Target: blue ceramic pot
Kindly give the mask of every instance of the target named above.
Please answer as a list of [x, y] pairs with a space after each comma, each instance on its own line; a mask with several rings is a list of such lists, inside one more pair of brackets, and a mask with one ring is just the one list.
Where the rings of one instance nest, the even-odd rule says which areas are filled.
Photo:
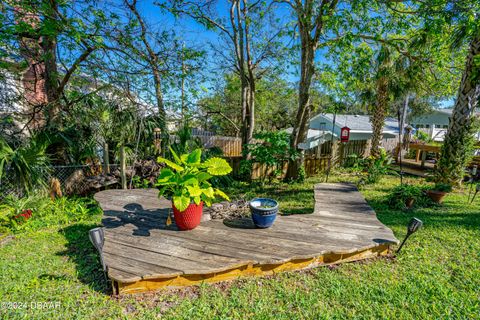
[[272, 226], [276, 218], [278, 212], [279, 206], [275, 200], [266, 198], [257, 198], [252, 200], [249, 204], [251, 211], [252, 215], [252, 219], [257, 228], [267, 228]]

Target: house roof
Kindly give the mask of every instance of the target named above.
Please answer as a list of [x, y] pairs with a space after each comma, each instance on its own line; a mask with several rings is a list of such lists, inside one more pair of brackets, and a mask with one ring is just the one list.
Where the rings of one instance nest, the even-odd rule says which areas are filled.
[[[337, 114], [335, 121], [337, 127], [341, 127], [346, 126], [350, 128], [350, 132], [372, 132], [372, 127], [370, 121], [370, 116], [366, 115], [353, 115]], [[391, 132], [398, 133], [398, 122], [395, 118], [386, 117], [383, 132]], [[334, 115], [330, 113], [331, 114], [321, 114], [314, 117], [309, 121], [312, 121], [318, 117], [322, 116], [331, 122], [333, 122]]]
[[451, 115], [453, 111], [453, 108], [437, 108], [439, 109], [434, 109], [434, 111], [439, 111], [437, 112], [443, 113], [449, 115]]
[[[453, 108], [438, 108], [433, 110], [447, 115], [452, 115], [453, 111]], [[477, 109], [475, 109], [474, 114], [478, 116], [480, 115], [480, 111]]]

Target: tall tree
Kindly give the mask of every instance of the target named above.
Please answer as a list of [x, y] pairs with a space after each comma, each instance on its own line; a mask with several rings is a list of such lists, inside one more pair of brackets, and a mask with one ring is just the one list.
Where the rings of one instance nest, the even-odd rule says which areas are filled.
[[[12, 69], [12, 65], [16, 65], [16, 70], [22, 70], [21, 77], [25, 88], [31, 92], [26, 96], [28, 104], [33, 105], [32, 119], [39, 119], [43, 113], [47, 114], [45, 123], [51, 127], [61, 126], [61, 115], [65, 91], [74, 74], [78, 72], [84, 62], [88, 60], [95, 51], [103, 45], [102, 28], [107, 22], [104, 16], [100, 14], [87, 2], [82, 6], [76, 6], [76, 1], [43, 0], [39, 1], [25, 0], [6, 1], [3, 7], [2, 23], [0, 25], [1, 42], [8, 50], [1, 67]], [[20, 54], [24, 61], [18, 59], [16, 54]], [[89, 19], [84, 18], [87, 11]]]
[[209, 28], [217, 30], [222, 34], [229, 50], [228, 54], [217, 51], [221, 54], [225, 61], [230, 63], [233, 70], [239, 75], [241, 86], [241, 114], [242, 118], [241, 133], [243, 144], [251, 142], [255, 126], [255, 98], [257, 87], [257, 82], [271, 67], [269, 60], [273, 59], [279, 52], [280, 43], [278, 40], [281, 30], [275, 30], [271, 29], [272, 20], [263, 1], [230, 0], [229, 5], [225, 7], [226, 12], [214, 12], [215, 1], [172, 1], [171, 11], [177, 14], [182, 13], [192, 17]]
[[[298, 107], [293, 128], [291, 139], [291, 148], [298, 150], [299, 143], [303, 142], [306, 138], [308, 127], [308, 122], [312, 107], [310, 99], [310, 89], [315, 72], [315, 55], [320, 43], [320, 38], [325, 29], [325, 25], [330, 17], [334, 14], [338, 4], [339, 0], [324, 0], [320, 1], [308, 0], [284, 0], [280, 2], [288, 3], [296, 17], [301, 46], [300, 71], [300, 77], [298, 91]], [[303, 156], [297, 160], [290, 160], [287, 173], [287, 179], [298, 178], [299, 167], [303, 166]]]
[[154, 81], [155, 95], [158, 115], [159, 115], [161, 129], [165, 132], [166, 130], [166, 114], [163, 95], [162, 86], [161, 66], [160, 64], [159, 53], [155, 52], [148, 38], [148, 31], [146, 23], [144, 19], [137, 9], [137, 0], [125, 0], [126, 5], [134, 16], [140, 27], [139, 37], [141, 40], [142, 45], [146, 52], [144, 54], [142, 49], [136, 52], [140, 53], [150, 66]]
[[441, 0], [437, 1], [410, 1], [392, 2], [388, 5], [396, 12], [406, 15], [414, 15], [422, 18], [423, 24], [419, 31], [424, 33], [425, 38], [434, 37], [450, 38], [452, 53], [462, 52], [462, 46], [468, 46], [462, 76], [449, 126], [442, 146], [441, 155], [436, 172], [436, 179], [441, 182], [459, 184], [463, 177], [463, 173], [471, 148], [475, 117], [475, 112], [480, 94], [480, 70], [478, 62], [480, 58], [480, 21], [479, 17], [480, 5], [479, 1], [459, 0]]
[[[469, 157], [468, 152], [472, 152], [472, 145], [475, 126], [475, 111], [479, 104], [480, 92], [480, 23], [479, 19], [480, 7], [480, 3], [468, 1], [443, 1], [439, 6], [435, 7], [436, 11], [441, 11], [443, 16], [447, 17], [446, 22], [454, 23], [455, 29], [453, 36], [453, 47], [457, 47], [466, 42], [468, 45], [468, 50], [463, 71], [462, 77], [451, 118], [441, 151], [441, 156], [437, 168], [437, 172], [436, 176], [438, 181], [447, 183], [460, 184], [463, 178], [463, 173]], [[432, 6], [427, 6], [427, 9], [432, 10]]]
[[[285, 129], [293, 126], [293, 119], [296, 111], [297, 99], [296, 88], [284, 80], [280, 79], [280, 75], [268, 75], [257, 81], [257, 94], [255, 95], [256, 115], [256, 131], [273, 131]], [[207, 121], [205, 124], [206, 128], [222, 135], [239, 136], [241, 125], [241, 106], [239, 92], [241, 87], [240, 80], [237, 75], [230, 73], [224, 75], [223, 81], [218, 81], [213, 85], [211, 94], [199, 100], [198, 104], [202, 113], [200, 116]]]
[[441, 155], [437, 170], [437, 177], [439, 181], [450, 183], [459, 184], [463, 178], [463, 174], [466, 163], [469, 157], [468, 152], [472, 150], [472, 141], [475, 127], [474, 124], [476, 110], [480, 96], [480, 69], [478, 61], [480, 61], [480, 27], [473, 36], [470, 43], [464, 71], [448, 129], [444, 139], [444, 143], [441, 150]]

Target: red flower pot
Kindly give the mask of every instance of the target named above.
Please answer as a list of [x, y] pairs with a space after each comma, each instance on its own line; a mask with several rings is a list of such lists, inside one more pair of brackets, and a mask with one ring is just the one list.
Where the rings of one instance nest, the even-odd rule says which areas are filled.
[[190, 230], [196, 228], [200, 224], [203, 210], [203, 201], [198, 205], [192, 202], [185, 211], [179, 211], [172, 202], [172, 206], [174, 214], [174, 219], [177, 226], [179, 230]]

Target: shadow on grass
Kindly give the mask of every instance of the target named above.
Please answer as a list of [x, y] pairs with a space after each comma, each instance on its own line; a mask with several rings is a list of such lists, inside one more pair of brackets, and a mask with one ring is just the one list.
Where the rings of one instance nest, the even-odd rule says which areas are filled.
[[376, 199], [368, 201], [368, 202], [376, 212], [380, 221], [390, 227], [405, 226], [405, 228], [412, 217], [417, 217], [423, 221], [425, 227], [439, 228], [446, 227], [461, 227], [467, 229], [478, 229], [478, 224], [480, 220], [480, 213], [475, 208], [462, 206], [457, 203], [447, 203], [440, 205], [432, 205], [428, 207], [420, 208], [416, 208], [412, 210], [395, 210], [389, 208], [385, 200]]
[[104, 294], [110, 294], [112, 293], [110, 284], [105, 275], [101, 264], [99, 255], [98, 253], [91, 243], [88, 236], [89, 230], [90, 230], [98, 226], [94, 224], [74, 224], [60, 230], [67, 240], [67, 250], [56, 253], [59, 255], [67, 257], [76, 264], [77, 274], [78, 279], [83, 283], [88, 285], [91, 289]]

